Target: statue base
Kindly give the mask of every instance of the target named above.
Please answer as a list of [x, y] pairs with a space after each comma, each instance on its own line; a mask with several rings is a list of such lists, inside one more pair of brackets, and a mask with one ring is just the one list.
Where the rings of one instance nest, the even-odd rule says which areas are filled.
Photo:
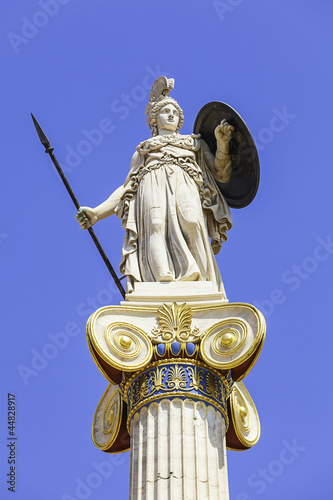
[[224, 291], [219, 291], [216, 285], [211, 282], [197, 281], [191, 282], [185, 281], [181, 282], [153, 282], [145, 283], [137, 282], [134, 286], [134, 290], [126, 295], [125, 301], [121, 301], [121, 305], [127, 305], [159, 307], [164, 303], [186, 303], [192, 306], [207, 305], [219, 305], [228, 303], [226, 296]]

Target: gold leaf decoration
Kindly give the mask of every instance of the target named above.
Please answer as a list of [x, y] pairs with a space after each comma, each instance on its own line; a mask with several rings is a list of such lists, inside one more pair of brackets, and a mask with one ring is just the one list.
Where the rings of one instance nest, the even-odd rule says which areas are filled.
[[186, 386], [186, 381], [185, 372], [184, 368], [178, 365], [175, 366], [170, 368], [170, 371], [169, 371], [167, 384], [169, 388], [175, 389], [177, 390], [180, 388], [185, 388]]
[[184, 304], [179, 306], [174, 302], [171, 307], [164, 304], [162, 308], [158, 311], [158, 316], [162, 334], [167, 339], [165, 340], [170, 340], [178, 336], [182, 340], [187, 340], [189, 336], [191, 324], [192, 317], [192, 313], [191, 308]]
[[197, 367], [194, 367], [194, 370], [192, 367], [188, 367], [187, 369], [191, 382], [190, 387], [192, 387], [196, 390], [199, 391], [203, 380], [203, 370], [199, 371]]
[[139, 390], [140, 398], [144, 398], [148, 396], [149, 391], [149, 387], [147, 375], [146, 374], [142, 374], [139, 379]]
[[160, 329], [154, 327], [149, 335], [154, 343], [162, 342], [166, 343], [175, 341], [184, 342], [188, 341], [197, 343], [199, 341], [200, 337], [199, 329], [195, 327], [191, 332], [192, 310], [186, 303], [179, 305], [175, 302], [170, 306], [163, 303], [163, 307], [158, 310], [158, 318]]
[[164, 367], [160, 369], [157, 366], [156, 373], [152, 371], [152, 379], [155, 390], [159, 390], [164, 387], [163, 378], [167, 369], [168, 368]]

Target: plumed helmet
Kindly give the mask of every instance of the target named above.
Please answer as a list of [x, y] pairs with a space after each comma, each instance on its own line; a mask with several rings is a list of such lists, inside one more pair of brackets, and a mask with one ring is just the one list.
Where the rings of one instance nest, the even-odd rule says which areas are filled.
[[156, 118], [161, 109], [167, 104], [173, 104], [179, 112], [179, 123], [177, 131], [182, 127], [184, 120], [183, 110], [180, 107], [176, 100], [168, 96], [170, 92], [174, 87], [174, 79], [171, 78], [169, 79], [164, 76], [162, 76], [156, 79], [151, 89], [148, 103], [145, 110], [145, 114], [147, 115], [147, 122], [151, 130], [153, 136], [158, 134]]

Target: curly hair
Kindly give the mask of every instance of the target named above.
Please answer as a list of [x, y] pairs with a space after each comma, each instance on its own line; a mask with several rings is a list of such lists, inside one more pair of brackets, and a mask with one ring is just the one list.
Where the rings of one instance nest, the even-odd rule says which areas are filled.
[[182, 108], [179, 105], [176, 100], [170, 97], [166, 97], [160, 101], [156, 102], [152, 107], [148, 114], [147, 119], [147, 123], [151, 130], [152, 136], [158, 135], [157, 117], [162, 108], [168, 104], [173, 104], [177, 110], [179, 114], [179, 123], [177, 129], [177, 133], [183, 125], [184, 120], [184, 116]]

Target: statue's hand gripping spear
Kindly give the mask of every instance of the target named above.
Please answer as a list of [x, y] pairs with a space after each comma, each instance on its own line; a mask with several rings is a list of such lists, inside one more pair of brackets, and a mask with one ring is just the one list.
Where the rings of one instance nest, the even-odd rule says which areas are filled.
[[[75, 206], [78, 211], [80, 210], [80, 205], [64, 173], [53, 152], [54, 148], [50, 144], [49, 140], [38, 123], [33, 114], [31, 114], [34, 124], [41, 142], [45, 148], [45, 152], [49, 154], [73, 202]], [[123, 298], [125, 298], [125, 291], [120, 281], [102, 247], [91, 226], [90, 228], [89, 226], [88, 231], [96, 246], [111, 275], [117, 286]]]

